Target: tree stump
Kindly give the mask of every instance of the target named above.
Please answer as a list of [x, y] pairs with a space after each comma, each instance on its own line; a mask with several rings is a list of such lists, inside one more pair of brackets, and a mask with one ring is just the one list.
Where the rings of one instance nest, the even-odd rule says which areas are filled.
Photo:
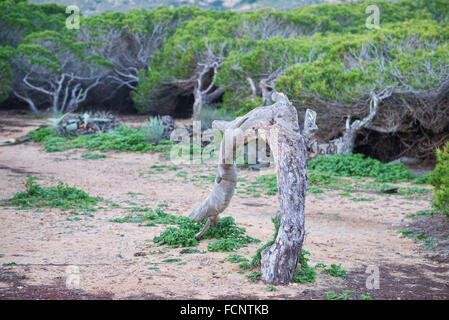
[[307, 109], [304, 125], [304, 131], [300, 132], [296, 110], [284, 94], [275, 92], [272, 96], [274, 104], [257, 108], [230, 122], [224, 121], [214, 121], [213, 128], [224, 132], [220, 148], [218, 170], [213, 189], [208, 197], [196, 208], [190, 213], [190, 217], [198, 222], [206, 218], [208, 220], [203, 230], [195, 236], [199, 239], [207, 230], [209, 226], [217, 223], [219, 214], [224, 211], [231, 201], [237, 182], [237, 171], [234, 161], [235, 152], [241, 146], [257, 138], [262, 138], [269, 143], [277, 167], [278, 195], [280, 206], [280, 225], [279, 232], [274, 244], [262, 252], [261, 270], [262, 280], [272, 284], [287, 283], [292, 280], [297, 266], [304, 237], [304, 214], [307, 183], [307, 160], [308, 156], [306, 144], [312, 137], [317, 128], [315, 124], [316, 115], [314, 111]]

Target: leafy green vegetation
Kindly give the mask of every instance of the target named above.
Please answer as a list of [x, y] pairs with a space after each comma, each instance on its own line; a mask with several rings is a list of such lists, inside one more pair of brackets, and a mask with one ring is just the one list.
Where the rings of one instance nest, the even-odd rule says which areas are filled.
[[162, 260], [162, 262], [169, 263], [179, 262], [182, 261], [181, 259], [177, 258], [172, 258], [168, 259]]
[[[385, 164], [375, 159], [368, 158], [361, 154], [337, 154], [335, 155], [323, 156], [310, 160], [308, 166], [308, 193], [324, 193], [324, 189], [343, 190], [339, 195], [348, 197], [357, 202], [364, 201], [374, 201], [373, 197], [362, 197], [358, 194], [355, 198], [351, 193], [357, 189], [362, 190], [382, 191], [392, 189], [397, 189], [397, 195], [423, 195], [429, 193], [430, 189], [414, 187], [396, 187], [392, 185], [385, 184], [385, 182], [395, 183], [409, 181], [414, 178], [410, 171], [402, 164]], [[267, 174], [259, 177], [254, 181], [248, 183], [241, 189], [236, 191], [239, 194], [246, 194], [257, 198], [260, 194], [273, 195], [277, 194], [277, 179], [275, 174]], [[362, 179], [366, 177], [374, 179], [369, 181]]]
[[333, 291], [325, 292], [323, 292], [326, 296], [328, 300], [348, 300], [350, 294], [355, 294], [356, 292], [356, 290], [343, 290], [342, 294], [340, 295]]
[[198, 249], [186, 248], [182, 250], [181, 249], [180, 254], [191, 254], [198, 253], [203, 254], [207, 252], [203, 251], [202, 251]]
[[[144, 211], [144, 214], [131, 215], [110, 220], [111, 222], [122, 223], [139, 223], [149, 227], [161, 224], [178, 225], [178, 227], [174, 227], [170, 226], [158, 236], [154, 237], [153, 242], [159, 245], [167, 245], [172, 248], [197, 246], [199, 242], [194, 235], [201, 231], [204, 226], [205, 222], [198, 223], [187, 217], [177, 216], [165, 213], [161, 207], [155, 210], [149, 209], [142, 209], [139, 211]], [[219, 218], [217, 226], [211, 226], [207, 232], [199, 239], [217, 239], [215, 241], [208, 243], [208, 251], [213, 252], [230, 252], [236, 250], [253, 242], [259, 242], [261, 241], [244, 234], [246, 229], [238, 227], [232, 217]], [[203, 253], [198, 250], [192, 249], [183, 249], [180, 253]]]
[[434, 206], [436, 209], [441, 211], [445, 216], [449, 217], [449, 151], [449, 142], [446, 142], [445, 146], [441, 149], [437, 151], [437, 159], [438, 161], [434, 170], [429, 175], [428, 181], [434, 188], [434, 198], [435, 196]]
[[301, 250], [300, 256], [299, 261], [300, 267], [296, 269], [293, 279], [294, 282], [298, 282], [302, 284], [310, 282], [315, 282], [316, 274], [314, 268], [310, 267], [308, 263], [310, 259], [305, 256], [310, 254], [311, 253], [305, 250]]
[[249, 279], [252, 280], [258, 280], [261, 276], [261, 272], [253, 272], [245, 276]]
[[373, 178], [378, 182], [405, 182], [414, 178], [410, 171], [402, 164], [385, 164], [375, 159], [368, 158], [361, 154], [351, 154], [347, 155], [338, 154], [330, 156], [319, 157], [310, 161], [308, 167], [311, 170], [336, 176], [357, 177], [368, 177]]
[[[355, 300], [356, 294], [356, 290], [343, 290], [341, 295], [340, 293], [340, 295], [335, 292], [336, 291], [323, 292], [323, 293], [327, 298], [329, 300], [349, 300], [352, 296]], [[360, 296], [360, 300], [372, 300], [372, 297], [362, 294]]]
[[272, 285], [268, 285], [266, 289], [266, 291], [271, 292], [277, 291], [276, 287], [275, 287]]
[[347, 271], [341, 268], [341, 264], [337, 265], [335, 264], [331, 264], [330, 268], [325, 268], [324, 267], [323, 272], [328, 274], [334, 277], [346, 277], [346, 275]]
[[69, 208], [87, 208], [98, 203], [102, 199], [89, 196], [87, 193], [74, 187], [70, 187], [62, 182], [59, 182], [56, 187], [43, 188], [36, 182], [36, 178], [30, 176], [25, 184], [25, 191], [16, 193], [10, 200], [12, 204], [16, 205], [22, 208], [35, 207], [52, 207], [68, 209]]
[[246, 258], [240, 255], [236, 254], [230, 254], [228, 258], [227, 258], [224, 260], [232, 263], [236, 263], [246, 262], [250, 261]]
[[92, 151], [97, 150], [102, 152], [106, 152], [110, 150], [138, 152], [145, 152], [149, 151], [162, 152], [168, 152], [172, 143], [169, 141], [160, 141], [158, 145], [149, 142], [148, 137], [148, 132], [146, 128], [135, 129], [125, 126], [121, 126], [116, 129], [106, 133], [101, 133], [89, 135], [83, 135], [76, 137], [67, 136], [63, 137], [58, 136], [53, 128], [44, 128], [29, 132], [28, 134], [34, 142], [43, 142], [46, 152], [57, 152], [71, 149], [82, 148]]
[[146, 213], [143, 214], [131, 215], [120, 218], [116, 218], [109, 221], [119, 223], [139, 223], [149, 227], [155, 226], [159, 224], [180, 224], [185, 222], [189, 220], [189, 219], [185, 217], [181, 217], [165, 213], [162, 208], [158, 208], [154, 210], [152, 209], [139, 209], [137, 208], [132, 211], [140, 210]]
[[88, 153], [81, 155], [82, 158], [92, 160], [96, 160], [104, 158], [106, 158], [106, 155], [102, 154]]
[[[214, 252], [218, 251], [223, 252], [228, 252], [239, 249], [247, 244], [261, 241], [245, 234], [245, 229], [238, 227], [232, 217], [219, 218], [217, 226], [211, 226], [207, 232], [200, 239], [218, 239], [215, 241], [208, 243], [208, 251]], [[195, 246], [199, 244], [199, 241], [194, 238], [195, 234], [201, 231], [205, 223], [206, 222], [196, 223], [192, 220], [184, 217], [178, 227], [169, 227], [158, 236], [153, 239], [154, 242], [159, 245], [167, 245], [173, 248]]]

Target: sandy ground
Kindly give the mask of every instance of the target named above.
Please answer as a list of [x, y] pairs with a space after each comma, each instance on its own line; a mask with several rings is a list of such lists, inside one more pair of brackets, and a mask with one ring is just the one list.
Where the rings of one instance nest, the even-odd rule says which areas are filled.
[[[261, 298], [298, 299], [326, 299], [323, 291], [357, 290], [357, 295], [364, 294], [379, 299], [449, 299], [448, 278], [449, 274], [448, 261], [435, 261], [426, 255], [426, 248], [412, 239], [398, 235], [397, 231], [404, 228], [405, 215], [431, 208], [431, 195], [410, 197], [369, 194], [373, 201], [356, 202], [336, 191], [330, 191], [323, 194], [308, 193], [306, 207], [306, 236], [303, 248], [311, 252], [310, 263], [340, 264], [349, 272], [346, 278], [336, 278], [319, 272], [315, 283], [276, 286], [277, 291], [269, 292], [263, 281], [253, 281], [238, 272], [238, 264], [223, 261], [230, 253], [180, 254], [181, 249], [158, 248], [151, 240], [167, 226], [143, 227], [133, 223], [112, 223], [110, 219], [129, 215], [130, 211], [123, 208], [107, 208], [92, 212], [92, 216], [78, 216], [82, 219], [74, 222], [70, 210], [50, 209], [34, 209], [20, 210], [6, 203], [0, 207], [0, 255], [0, 293], [0, 299], [29, 298], [68, 298], [83, 299], [106, 298], [121, 299], [130, 298], [168, 299]], [[176, 176], [177, 170], [153, 174], [145, 174], [153, 164], [171, 164], [158, 153], [126, 153], [108, 152], [106, 158], [98, 160], [86, 160], [81, 157], [85, 150], [46, 153], [40, 144], [29, 143], [0, 148], [0, 199], [10, 199], [16, 192], [24, 190], [23, 184], [27, 175], [37, 176], [41, 185], [55, 185], [59, 180], [84, 190], [93, 196], [99, 196], [125, 207], [135, 206], [157, 208], [158, 204], [164, 203], [168, 205], [165, 210], [169, 213], [185, 216], [206, 197], [213, 184], [206, 179], [196, 182]], [[233, 216], [239, 226], [246, 228], [247, 234], [264, 242], [272, 239], [273, 227], [271, 220], [279, 210], [277, 196], [263, 195], [259, 198], [237, 194], [222, 216]], [[0, 118], [0, 140], [17, 137], [33, 129], [33, 125], [46, 122], [1, 113]], [[188, 177], [213, 174], [216, 168], [209, 166], [182, 166]], [[367, 289], [366, 284], [368, 266], [379, 268], [380, 289]], [[235, 252], [249, 259], [261, 245], [256, 243]], [[66, 279], [77, 272], [79, 270], [79, 288], [66, 288]], [[240, 176], [251, 180], [264, 173], [245, 170], [240, 170]], [[184, 264], [161, 262], [169, 258], [180, 258]], [[137, 124], [143, 118], [124, 118], [125, 122]], [[208, 240], [202, 240], [198, 249], [207, 251]], [[161, 254], [148, 254], [160, 250]], [[146, 255], [134, 255], [141, 251]]]

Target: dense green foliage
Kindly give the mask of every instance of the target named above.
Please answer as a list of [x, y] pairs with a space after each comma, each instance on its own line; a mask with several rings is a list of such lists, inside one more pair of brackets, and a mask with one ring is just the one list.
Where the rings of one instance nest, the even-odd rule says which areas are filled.
[[[317, 104], [317, 100], [349, 106], [372, 90], [377, 90], [400, 82], [413, 89], [425, 89], [436, 86], [449, 67], [449, 30], [447, 26], [449, 7], [445, 0], [359, 1], [355, 3], [325, 4], [298, 8], [290, 11], [276, 11], [268, 9], [240, 12], [203, 10], [193, 6], [182, 6], [175, 9], [159, 7], [152, 10], [134, 9], [126, 13], [110, 12], [81, 18], [81, 30], [69, 30], [64, 27], [66, 15], [64, 6], [52, 4], [38, 5], [18, 0], [7, 0], [0, 3], [0, 45], [12, 45], [17, 51], [11, 68], [15, 78], [13, 86], [20, 95], [26, 98], [26, 93], [38, 94], [33, 99], [39, 107], [49, 102], [40, 91], [22, 85], [21, 79], [28, 70], [42, 89], [48, 85], [36, 80], [54, 77], [53, 82], [58, 81], [57, 74], [73, 72], [84, 89], [92, 84], [86, 80], [96, 74], [102, 83], [93, 89], [97, 105], [107, 99], [105, 92], [124, 86], [130, 87], [135, 107], [140, 112], [166, 113], [174, 111], [171, 106], [180, 98], [191, 94], [202, 71], [208, 71], [202, 87], [211, 84], [224, 90], [222, 105], [228, 112], [242, 114], [263, 103], [259, 83], [278, 70], [286, 70], [274, 79], [277, 90], [285, 92], [300, 111], [311, 105], [316, 106], [320, 118], [320, 112], [326, 112], [327, 104]], [[381, 26], [377, 29], [370, 29], [365, 26], [367, 19], [366, 7], [375, 3], [381, 13]], [[205, 65], [220, 66], [214, 70], [201, 70]], [[0, 97], [8, 92], [0, 82]], [[161, 110], [161, 98], [172, 100], [165, 104]], [[62, 84], [73, 89], [66, 79]], [[0, 64], [0, 72], [6, 68]]]
[[142, 209], [134, 208], [133, 211], [143, 212], [145, 213], [140, 213], [136, 215], [132, 215], [126, 216], [122, 218], [116, 218], [111, 220], [111, 222], [122, 223], [140, 223], [146, 226], [150, 227], [155, 226], [159, 224], [181, 224], [190, 220], [185, 217], [181, 217], [168, 214], [161, 208], [158, 208], [154, 210], [150, 209]]
[[50, 4], [38, 5], [21, 0], [6, 0], [0, 2], [0, 45], [10, 45], [16, 47], [19, 45], [24, 37], [33, 32], [47, 30], [53, 30], [60, 31], [64, 28], [66, 16], [65, 10], [65, 6], [54, 4], [55, 3]]
[[[217, 226], [212, 226], [200, 239], [216, 239], [218, 240], [208, 243], [208, 250], [212, 252], [220, 251], [223, 252], [228, 252], [239, 249], [251, 242], [257, 242], [261, 241], [244, 234], [246, 229], [238, 227], [232, 217], [219, 218]], [[182, 247], [195, 246], [199, 244], [199, 241], [194, 238], [195, 234], [201, 231], [205, 223], [205, 221], [201, 223], [196, 223], [192, 220], [185, 217], [178, 227], [169, 227], [158, 236], [153, 239], [154, 242], [160, 245], [167, 245], [171, 247]]]
[[85, 192], [74, 187], [70, 187], [61, 182], [55, 187], [42, 188], [35, 180], [35, 177], [29, 177], [25, 184], [25, 191], [16, 193], [10, 200], [12, 204], [16, 205], [22, 208], [35, 207], [52, 207], [68, 209], [69, 208], [86, 208], [92, 205], [96, 205], [100, 199], [90, 196]]
[[436, 209], [441, 211], [444, 214], [449, 217], [449, 151], [449, 142], [447, 142], [445, 146], [441, 149], [437, 151], [437, 157], [438, 161], [436, 166], [433, 172], [429, 175], [428, 182], [434, 186], [434, 194], [435, 198], [434, 205]]
[[122, 1], [100, 0], [91, 1], [57, 0], [30, 0], [35, 3], [43, 3], [54, 2], [66, 4], [77, 4], [82, 12], [89, 15], [96, 14], [106, 11], [119, 11], [126, 12], [136, 8], [154, 9], [160, 6], [175, 7], [181, 6], [187, 3], [194, 5], [207, 10], [227, 10], [231, 9], [237, 11], [250, 9], [264, 8], [268, 7], [280, 10], [288, 10], [307, 5], [318, 4], [330, 0], [278, 0], [274, 1], [270, 0], [241, 0], [225, 1], [215, 0], [217, 1], [191, 0], [187, 1], [183, 0], [144, 0]]
[[309, 161], [308, 168], [309, 170], [322, 173], [326, 173], [328, 177], [333, 176], [362, 177], [368, 177], [373, 178], [378, 182], [405, 182], [414, 178], [413, 174], [402, 164], [385, 164], [375, 159], [368, 158], [361, 154], [351, 154], [347, 155], [337, 154], [332, 156], [320, 157]]
[[153, 151], [160, 152], [168, 152], [171, 142], [167, 141], [159, 141], [158, 146], [148, 141], [149, 134], [147, 130], [152, 130], [151, 127], [143, 127], [139, 129], [135, 129], [125, 126], [121, 126], [116, 129], [106, 133], [101, 133], [89, 135], [83, 135], [76, 137], [69, 136], [65, 137], [60, 137], [53, 128], [49, 127], [32, 131], [28, 133], [34, 142], [43, 142], [46, 152], [55, 152], [79, 148], [84, 148], [91, 151], [96, 150], [104, 152], [109, 150], [141, 152]]
[[1, 102], [7, 98], [9, 94], [11, 84], [13, 77], [10, 65], [8, 61], [11, 53], [11, 51], [8, 47], [4, 47], [0, 46], [0, 102]]
[[[347, 103], [371, 91], [397, 82], [396, 69], [403, 73], [412, 88], [432, 87], [440, 77], [439, 72], [445, 72], [441, 66], [448, 66], [447, 43], [448, 36], [447, 19], [448, 7], [441, 1], [422, 2], [405, 0], [394, 3], [383, 1], [375, 1], [382, 15], [382, 27], [378, 30], [370, 30], [365, 27], [367, 2], [336, 5], [325, 4], [297, 9], [289, 12], [279, 12], [264, 10], [236, 14], [232, 13], [204, 12], [195, 19], [185, 23], [168, 39], [160, 50], [156, 52], [150, 66], [148, 76], [140, 82], [135, 98], [138, 108], [145, 108], [147, 104], [158, 98], [157, 93], [161, 83], [189, 78], [195, 72], [198, 64], [214, 58], [223, 61], [215, 77], [216, 84], [226, 89], [222, 104], [229, 110], [244, 113], [240, 109], [248, 110], [256, 97], [250, 98], [252, 92], [246, 79], [251, 78], [256, 83], [279, 68], [287, 68], [286, 72], [276, 82], [277, 91], [286, 92], [299, 108], [308, 99], [317, 95], [326, 99]], [[436, 74], [426, 74], [423, 61], [430, 61]], [[359, 56], [361, 51], [365, 55], [355, 61], [348, 58], [352, 55]], [[413, 45], [408, 41], [415, 38], [420, 46]], [[383, 51], [385, 62], [376, 55]]]

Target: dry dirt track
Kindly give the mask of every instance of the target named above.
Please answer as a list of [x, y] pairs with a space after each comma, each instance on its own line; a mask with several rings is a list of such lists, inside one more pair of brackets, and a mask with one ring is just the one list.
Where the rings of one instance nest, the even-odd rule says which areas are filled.
[[[20, 210], [9, 205], [0, 207], [0, 264], [16, 263], [0, 267], [0, 299], [116, 299], [135, 298], [161, 299], [260, 298], [303, 299], [326, 299], [322, 291], [357, 290], [357, 296], [363, 294], [379, 299], [449, 299], [449, 275], [448, 262], [429, 259], [425, 247], [411, 239], [399, 236], [397, 231], [404, 228], [405, 215], [432, 208], [429, 195], [412, 198], [397, 196], [368, 195], [375, 200], [356, 202], [333, 191], [322, 194], [308, 193], [306, 207], [306, 237], [304, 248], [311, 253], [311, 263], [340, 264], [349, 272], [346, 280], [318, 273], [315, 283], [278, 286], [276, 292], [266, 292], [266, 285], [260, 281], [251, 281], [238, 272], [238, 265], [222, 261], [229, 253], [215, 253], [179, 255], [180, 249], [157, 248], [152, 241], [166, 226], [144, 227], [131, 223], [111, 223], [110, 219], [129, 215], [130, 211], [122, 208], [104, 208], [75, 221], [69, 211], [60, 209]], [[108, 152], [106, 159], [86, 160], [81, 157], [85, 150], [46, 153], [39, 144], [30, 143], [0, 148], [0, 199], [7, 199], [24, 189], [23, 183], [29, 174], [39, 177], [41, 185], [55, 185], [59, 180], [84, 190], [93, 196], [100, 196], [122, 206], [142, 206], [155, 208], [162, 203], [167, 203], [167, 213], [185, 215], [208, 194], [211, 184], [207, 179], [194, 182], [176, 176], [177, 170], [153, 174], [140, 174], [149, 170], [151, 165], [167, 163], [159, 153], [126, 153]], [[237, 195], [222, 216], [233, 216], [239, 226], [245, 227], [249, 235], [264, 242], [272, 238], [273, 230], [271, 219], [279, 209], [276, 196], [263, 196], [259, 198]], [[0, 114], [0, 140], [19, 136], [33, 127], [19, 127], [24, 123], [38, 123], [44, 120], [28, 120]], [[80, 272], [80, 289], [67, 289], [65, 285], [67, 266], [77, 266]], [[365, 283], [368, 276], [365, 272], [369, 265], [378, 267], [380, 272], [380, 289], [367, 289]], [[181, 169], [189, 176], [214, 174], [215, 167], [186, 166]], [[236, 252], [250, 259], [260, 244], [252, 244]], [[240, 176], [250, 180], [256, 178], [261, 172], [240, 171]], [[183, 264], [161, 262], [169, 258], [182, 258]], [[207, 250], [207, 239], [200, 243], [199, 249]], [[124, 120], [136, 122], [144, 120], [135, 117]], [[147, 254], [161, 249], [162, 254]], [[139, 252], [147, 253], [135, 256]]]

